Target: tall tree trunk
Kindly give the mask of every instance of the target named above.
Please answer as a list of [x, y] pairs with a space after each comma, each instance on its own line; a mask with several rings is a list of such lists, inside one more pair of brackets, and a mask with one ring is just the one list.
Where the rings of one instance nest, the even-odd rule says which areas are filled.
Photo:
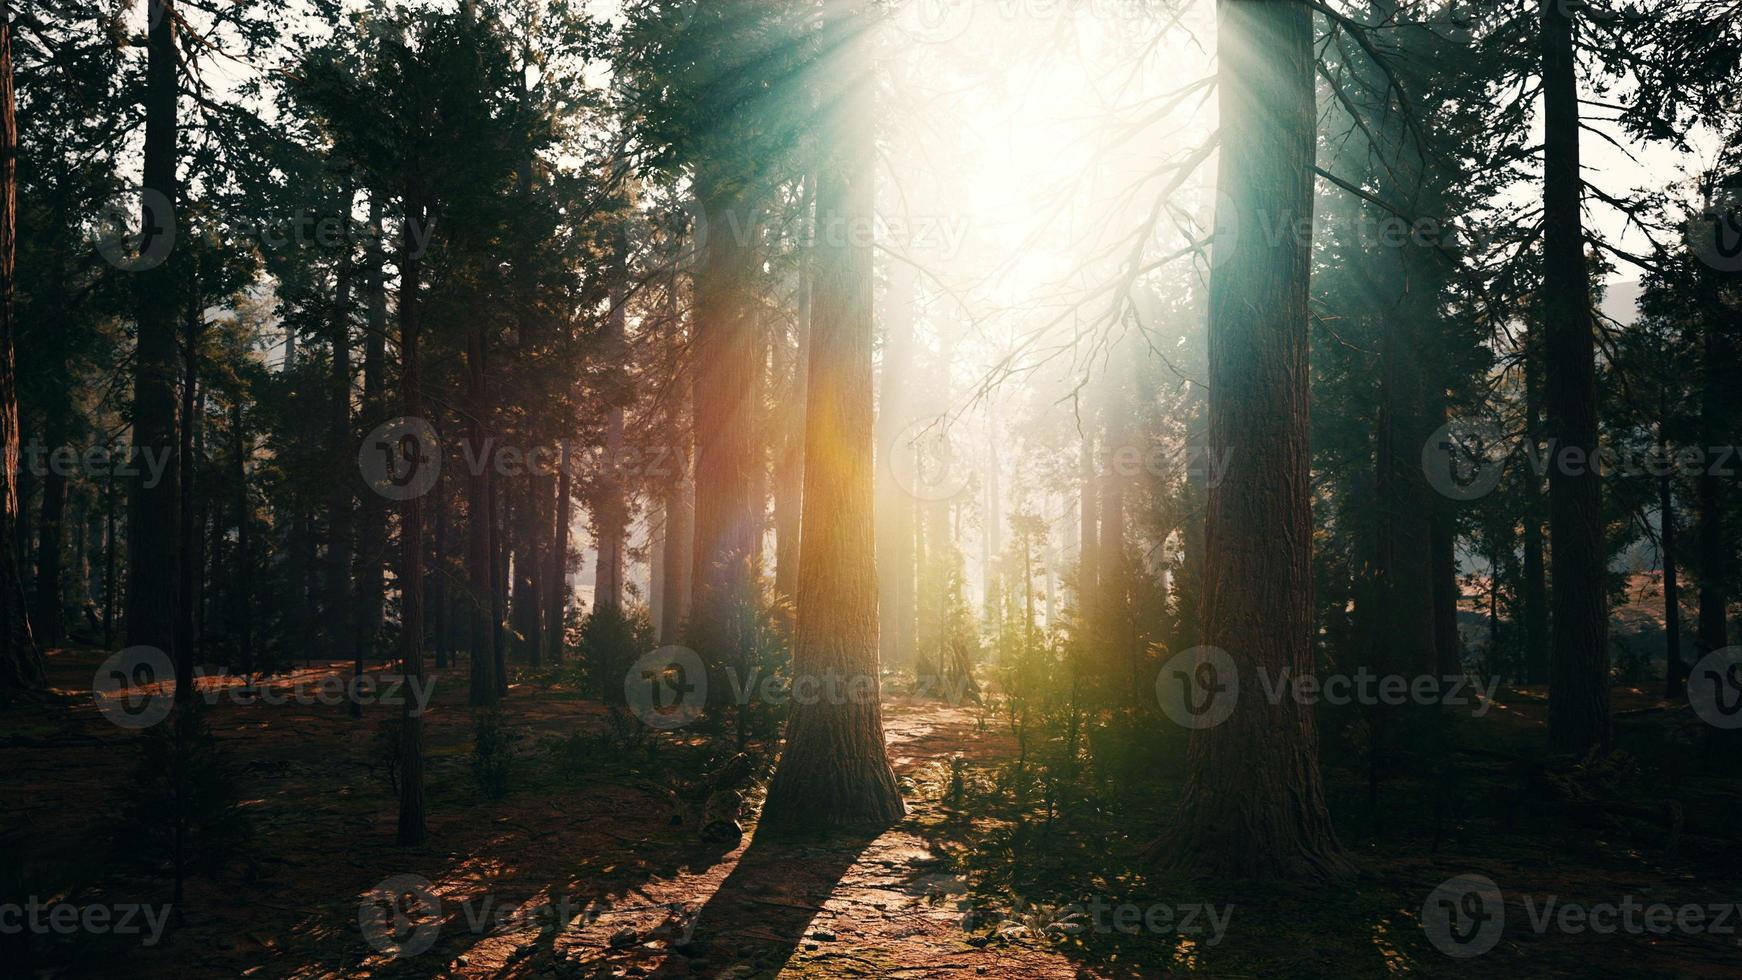
[[715, 174], [703, 173], [697, 184], [708, 227], [706, 249], [696, 278], [691, 370], [695, 469], [691, 615], [687, 637], [710, 671], [710, 690], [729, 691], [725, 671], [743, 669], [757, 597], [755, 562], [762, 528], [763, 450], [757, 424], [762, 379], [761, 344], [754, 291], [761, 207], [756, 195]]
[[[1547, 684], [1549, 673], [1549, 614], [1541, 482], [1535, 471], [1527, 467], [1521, 473], [1524, 489], [1522, 582], [1521, 596], [1525, 674], [1525, 680], [1532, 685]], [[1527, 450], [1535, 457], [1541, 452], [1541, 411], [1542, 369], [1540, 338], [1532, 336], [1527, 339], [1525, 355], [1526, 421]]]
[[1216, 256], [1209, 296], [1209, 458], [1229, 460], [1225, 478], [1210, 490], [1202, 622], [1203, 643], [1225, 651], [1249, 695], [1239, 697], [1226, 722], [1192, 731], [1186, 783], [1173, 837], [1167, 847], [1174, 861], [1231, 877], [1338, 876], [1350, 870], [1327, 814], [1319, 769], [1316, 724], [1311, 708], [1287, 697], [1272, 703], [1259, 692], [1259, 674], [1305, 676], [1313, 674], [1309, 449], [1308, 295], [1311, 243], [1305, 236], [1265, 236], [1264, 227], [1311, 227], [1315, 128], [1311, 10], [1304, 4], [1228, 0], [1220, 4], [1219, 65], [1220, 170], [1217, 185], [1226, 196], [1215, 217], [1219, 244], [1238, 238], [1239, 248]]
[[[1659, 494], [1661, 561], [1663, 572], [1663, 593], [1665, 604], [1666, 676], [1666, 699], [1675, 700], [1685, 695], [1687, 666], [1681, 657], [1681, 631], [1676, 539], [1677, 535], [1671, 476], [1666, 472], [1659, 479]], [[1658, 428], [1658, 451], [1662, 459], [1669, 459], [1669, 450], [1663, 424], [1660, 420]], [[1660, 404], [1660, 415], [1667, 415], [1667, 405]]]
[[690, 614], [693, 567], [693, 464], [694, 448], [689, 355], [682, 341], [684, 330], [680, 307], [680, 281], [675, 266], [668, 272], [663, 323], [664, 338], [675, 362], [671, 377], [672, 418], [668, 428], [674, 439], [672, 471], [664, 489], [662, 508], [664, 515], [664, 548], [662, 602], [657, 628], [659, 642], [664, 646], [678, 643]]
[[[332, 352], [329, 380], [330, 414], [328, 440], [334, 474], [349, 473], [355, 466], [355, 444], [351, 424], [352, 374], [351, 301], [353, 265], [350, 230], [355, 191], [347, 177], [340, 198], [343, 251], [338, 264], [330, 327]], [[351, 582], [353, 559], [353, 481], [344, 479], [331, 479], [327, 504], [327, 526], [328, 530], [324, 630], [330, 657], [344, 657], [352, 643], [349, 611], [354, 607]]]
[[[178, 297], [180, 289], [170, 262], [136, 272], [138, 342], [134, 362], [133, 446], [136, 464], [140, 452], [163, 458], [161, 479], [151, 480], [148, 467], [140, 466], [131, 486], [128, 535], [127, 643], [154, 647], [167, 651], [176, 663], [178, 701], [192, 698], [192, 661], [176, 649], [178, 488], [176, 456], [176, 398]], [[142, 222], [148, 242], [176, 234], [178, 60], [175, 13], [171, 0], [148, 0], [156, 8], [151, 11], [146, 76]], [[153, 247], [144, 244], [142, 255]]]
[[[793, 345], [781, 347], [790, 353], [792, 385], [784, 406], [783, 442], [776, 468], [774, 499], [776, 534], [776, 593], [789, 599], [796, 593], [803, 486], [803, 422], [808, 373], [808, 350], [811, 325], [811, 300], [810, 241], [800, 243], [797, 267], [796, 326]], [[801, 210], [800, 227], [814, 230], [814, 206], [817, 178], [814, 172], [805, 178], [805, 194]]]
[[116, 502], [118, 492], [112, 467], [105, 486], [104, 604], [103, 621], [104, 650], [114, 649], [114, 628], [117, 609], [117, 567]]
[[447, 554], [448, 522], [448, 492], [445, 469], [438, 475], [433, 497], [432, 559], [431, 564], [432, 572], [428, 585], [435, 649], [435, 665], [437, 669], [446, 669], [451, 666], [451, 639], [448, 620], [447, 581], [449, 570]]
[[[1725, 476], [1709, 465], [1696, 478], [1699, 517], [1696, 530], [1698, 555], [1699, 588], [1695, 650], [1698, 658], [1729, 645], [1728, 598], [1731, 587], [1730, 557], [1733, 543], [1727, 536], [1729, 497]], [[1702, 444], [1708, 448], [1734, 444], [1729, 388], [1735, 378], [1736, 356], [1726, 326], [1715, 313], [1720, 306], [1709, 276], [1703, 276], [1702, 290], [1709, 299], [1702, 335], [1702, 383], [1699, 424]]]
[[198, 424], [200, 363], [199, 352], [205, 328], [203, 293], [196, 261], [196, 267], [189, 279], [190, 285], [183, 351], [184, 373], [181, 386], [180, 424], [178, 445], [180, 494], [178, 503], [177, 563], [181, 577], [177, 589], [176, 639], [183, 659], [192, 664], [198, 661], [197, 610], [200, 570], [196, 551], [202, 538], [196, 517], [195, 454], [195, 434]]
[[[877, 634], [878, 616], [873, 520], [873, 272], [871, 247], [858, 236], [825, 234], [817, 246], [805, 461], [805, 485], [793, 671], [795, 692], [810, 678], [818, 691], [830, 682], [865, 695], [797, 699], [791, 709], [784, 750], [770, 785], [762, 819], [765, 828], [884, 826], [906, 813], [885, 748], [881, 716]], [[830, 74], [843, 88], [823, 127], [834, 158], [826, 164], [816, 203], [820, 228], [869, 228], [874, 216], [874, 156], [872, 86], [866, 36], [870, 15], [863, 0], [841, 0], [829, 5], [825, 33], [834, 35], [839, 63]]]
[[30, 627], [23, 588], [22, 573], [13, 543], [20, 516], [20, 500], [15, 475], [20, 472], [20, 440], [15, 346], [16, 326], [14, 314], [17, 206], [17, 167], [18, 145], [11, 50], [11, 0], [0, 11], [0, 465], [0, 568], [0, 698], [18, 690], [43, 686], [44, 664]]
[[481, 328], [476, 326], [467, 334], [468, 437], [473, 468], [467, 478], [467, 610], [471, 705], [488, 706], [498, 703], [494, 628], [492, 617], [494, 587], [491, 574], [492, 532], [490, 484], [493, 476], [494, 438], [488, 433], [483, 416], [487, 410], [485, 384], [485, 337]]
[[[239, 393], [235, 396], [230, 412], [233, 443], [237, 536], [235, 591], [233, 597], [234, 630], [237, 638], [241, 670], [251, 678], [254, 670], [253, 631], [254, 617], [252, 583], [253, 560], [251, 550], [251, 515], [248, 500], [248, 477], [246, 466], [249, 454], [245, 430], [242, 398]], [[353, 701], [352, 715], [360, 715], [360, 709]]]
[[[605, 465], [594, 494], [592, 510], [597, 543], [594, 603], [595, 611], [621, 612], [624, 589], [627, 502], [620, 471], [624, 442], [623, 386], [625, 382], [621, 368], [614, 368], [606, 385], [608, 408], [605, 429]], [[610, 308], [605, 335], [601, 340], [605, 361], [620, 366], [626, 359], [626, 333], [628, 286], [628, 242], [621, 234], [613, 246]]]
[[538, 667], [543, 655], [543, 623], [542, 574], [538, 565], [545, 555], [540, 528], [549, 524], [550, 516], [543, 509], [543, 478], [532, 477], [524, 481], [515, 497], [512, 560], [512, 601], [513, 631], [517, 656], [524, 663]]
[[1433, 589], [1432, 515], [1437, 501], [1420, 462], [1420, 449], [1432, 436], [1422, 360], [1418, 352], [1431, 349], [1437, 304], [1422, 288], [1419, 278], [1413, 276], [1397, 306], [1385, 317], [1384, 388], [1390, 396], [1384, 410], [1389, 441], [1384, 447], [1380, 465], [1382, 534], [1386, 536], [1391, 565], [1384, 586], [1388, 641], [1393, 661], [1390, 670], [1410, 676], [1434, 675], [1438, 670]]
[[487, 485], [487, 504], [490, 549], [488, 557], [491, 645], [495, 665], [494, 674], [497, 698], [505, 697], [508, 691], [507, 630], [506, 614], [509, 588], [506, 531], [508, 524], [508, 501], [500, 492], [500, 482], [493, 479]]
[[[63, 527], [68, 480], [63, 467], [50, 466], [43, 482], [43, 498], [38, 533], [39, 537], [33, 615], [31, 621], [36, 641], [44, 648], [58, 646], [64, 638], [62, 591], [61, 583], [65, 538]], [[66, 445], [64, 431], [56, 433], [51, 419], [50, 447]]]
[[665, 500], [666, 542], [664, 600], [659, 627], [659, 643], [674, 644], [684, 633], [691, 611], [694, 541], [694, 486], [692, 464], [693, 456], [686, 442], [677, 464], [678, 468]]
[[[413, 495], [403, 502], [401, 531], [402, 560], [398, 575], [401, 592], [401, 647], [402, 671], [414, 689], [422, 677], [424, 548], [423, 505], [421, 496]], [[400, 257], [401, 276], [399, 306], [402, 373], [401, 407], [404, 417], [420, 419], [422, 412], [418, 317], [420, 261], [410, 229], [423, 226], [424, 214], [411, 187], [406, 194], [404, 235]], [[401, 845], [421, 844], [426, 836], [423, 772], [422, 718], [413, 698], [405, 698], [401, 720], [400, 791], [397, 838]]]
[[896, 463], [896, 455], [911, 457], [916, 454], [913, 399], [915, 271], [904, 263], [890, 268], [882, 319], [884, 335], [877, 423], [878, 458], [875, 478], [879, 494], [875, 509], [881, 621], [879, 660], [892, 666], [916, 663], [917, 571], [915, 544], [918, 497], [902, 486], [895, 474], [908, 463]]
[[1081, 438], [1079, 468], [1079, 543], [1078, 580], [1076, 594], [1079, 616], [1087, 617], [1094, 597], [1100, 569], [1099, 542], [1099, 506], [1097, 496], [1098, 485], [1094, 455], [1093, 425], [1085, 418]]
[[1577, 756], [1608, 749], [1612, 741], [1609, 709], [1605, 548], [1600, 475], [1595, 464], [1598, 430], [1592, 311], [1581, 214], [1580, 124], [1573, 28], [1569, 7], [1560, 0], [1542, 0], [1541, 36], [1544, 101], [1544, 278], [1542, 286], [1545, 352], [1547, 432], [1556, 455], [1549, 474], [1553, 604], [1550, 673], [1549, 742], [1552, 753]]
[[[367, 657], [372, 656], [382, 625], [385, 588], [384, 571], [387, 546], [385, 499], [375, 492], [362, 493], [358, 536], [353, 646], [354, 676], [361, 677]], [[385, 386], [385, 347], [387, 324], [385, 273], [385, 250], [382, 243], [383, 193], [376, 189], [370, 193], [370, 232], [366, 246], [365, 288], [367, 293], [362, 402], [362, 429], [367, 432], [387, 421]], [[361, 717], [361, 705], [352, 703], [351, 716]], [[355, 469], [347, 460], [346, 473]]]
[[564, 659], [566, 638], [566, 614], [570, 597], [569, 578], [572, 486], [570, 441], [565, 437], [562, 442], [559, 469], [556, 478], [555, 518], [549, 554], [549, 566], [545, 578], [547, 611], [545, 616], [547, 653], [550, 662], [559, 663]]

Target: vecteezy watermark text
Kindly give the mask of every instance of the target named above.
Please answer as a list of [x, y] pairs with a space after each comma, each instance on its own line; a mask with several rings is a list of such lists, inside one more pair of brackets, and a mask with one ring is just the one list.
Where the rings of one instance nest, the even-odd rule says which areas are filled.
[[1217, 647], [1201, 646], [1179, 652], [1164, 663], [1155, 681], [1157, 699], [1164, 713], [1178, 725], [1192, 730], [1215, 727], [1230, 718], [1242, 695], [1254, 690], [1251, 680], [1257, 680], [1256, 692], [1268, 703], [1276, 706], [1286, 698], [1307, 708], [1321, 703], [1336, 706], [1401, 706], [1407, 704], [1469, 707], [1473, 717], [1483, 717], [1490, 709], [1500, 681], [1491, 678], [1485, 686], [1467, 675], [1420, 675], [1380, 674], [1361, 667], [1352, 673], [1298, 674], [1286, 667], [1273, 671], [1260, 664], [1244, 676], [1230, 653]]
[[45, 935], [144, 935], [141, 945], [153, 946], [159, 943], [172, 906], [135, 903], [96, 904], [82, 906], [64, 902], [45, 902], [34, 895], [22, 903], [0, 903], [0, 934], [15, 935], [26, 933]]
[[35, 439], [20, 448], [19, 467], [38, 478], [50, 475], [65, 478], [101, 479], [113, 476], [125, 480], [143, 478], [142, 486], [152, 490], [160, 484], [173, 458], [174, 449], [170, 447], [93, 446], [81, 447], [66, 445], [50, 447]]
[[[437, 680], [435, 676], [409, 676], [385, 673], [352, 675], [331, 674], [307, 680], [296, 679], [286, 683], [232, 683], [226, 670], [211, 675], [199, 668], [193, 677], [199, 698], [208, 706], [225, 699], [236, 705], [259, 703], [270, 705], [298, 704], [337, 707], [350, 703], [401, 706], [408, 704], [416, 717], [427, 711]], [[156, 647], [136, 646], [114, 653], [101, 664], [93, 677], [92, 692], [99, 711], [114, 724], [129, 729], [145, 729], [165, 720], [174, 704], [175, 669], [169, 655]]]
[[[1532, 933], [1656, 935], [1736, 935], [1742, 917], [1735, 902], [1683, 903], [1643, 900], [1629, 894], [1616, 901], [1586, 902], [1563, 901], [1557, 894], [1537, 895], [1522, 893], [1516, 896], [1525, 913], [1524, 924]], [[1420, 921], [1429, 940], [1439, 951], [1456, 958], [1470, 958], [1489, 952], [1503, 937], [1508, 919], [1507, 898], [1493, 880], [1480, 874], [1463, 874], [1436, 885], [1422, 905]]]

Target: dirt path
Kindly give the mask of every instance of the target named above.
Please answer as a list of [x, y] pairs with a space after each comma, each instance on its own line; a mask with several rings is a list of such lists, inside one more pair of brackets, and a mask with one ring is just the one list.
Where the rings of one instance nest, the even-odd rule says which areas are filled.
[[[183, 917], [154, 945], [112, 937], [53, 937], [47, 962], [67, 965], [67, 975], [107, 974], [118, 960], [139, 978], [214, 975], [259, 977], [408, 976], [521, 977], [703, 976], [1070, 977], [1094, 975], [1043, 949], [977, 947], [962, 927], [964, 896], [923, 829], [949, 756], [990, 759], [1009, 751], [1003, 738], [979, 732], [971, 710], [897, 698], [886, 706], [889, 746], [914, 812], [907, 821], [872, 840], [837, 840], [814, 846], [748, 841], [724, 853], [697, 840], [695, 806], [654, 776], [519, 787], [503, 801], [485, 802], [472, 788], [467, 763], [473, 729], [458, 671], [439, 681], [426, 724], [430, 795], [430, 843], [411, 850], [393, 844], [394, 805], [376, 761], [375, 731], [398, 709], [372, 705], [361, 722], [347, 718], [343, 707], [288, 698], [346, 670], [334, 663], [309, 667], [273, 681], [280, 704], [245, 703], [235, 679], [205, 681], [214, 733], [238, 772], [252, 836], [217, 869], [189, 881]], [[166, 901], [165, 880], [126, 866], [119, 802], [138, 756], [129, 743], [141, 734], [114, 726], [95, 709], [88, 689], [101, 654], [61, 650], [50, 658], [53, 682], [65, 701], [14, 712], [15, 726], [0, 743], [0, 762], [18, 791], [6, 793], [4, 827], [30, 836], [34, 880], [78, 883], [55, 892], [59, 900], [85, 904]], [[605, 712], [567, 692], [518, 685], [504, 704], [508, 722], [537, 740], [579, 734], [591, 751], [604, 751]], [[383, 881], [410, 897], [398, 923], [366, 900]]]

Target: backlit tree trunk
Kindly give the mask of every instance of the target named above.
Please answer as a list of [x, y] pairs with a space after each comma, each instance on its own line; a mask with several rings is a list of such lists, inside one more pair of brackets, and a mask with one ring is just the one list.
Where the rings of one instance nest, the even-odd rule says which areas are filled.
[[[355, 448], [351, 428], [352, 355], [351, 330], [351, 301], [353, 270], [351, 239], [348, 233], [342, 237], [344, 253], [339, 258], [330, 328], [332, 351], [329, 379], [330, 416], [328, 438], [334, 474], [347, 473], [355, 469]], [[347, 611], [352, 608], [351, 581], [353, 555], [353, 482], [345, 479], [331, 479], [327, 504], [328, 541], [327, 545], [325, 614], [323, 621], [331, 656], [343, 656], [350, 645]], [[348, 232], [355, 192], [348, 178], [340, 198], [340, 216]]]
[[1329, 877], [1350, 870], [1325, 811], [1313, 710], [1286, 696], [1274, 703], [1263, 696], [1258, 672], [1312, 674], [1311, 542], [1308, 425], [1308, 297], [1311, 239], [1301, 235], [1266, 236], [1263, 228], [1311, 226], [1315, 129], [1311, 11], [1305, 4], [1225, 0], [1220, 4], [1219, 73], [1220, 154], [1216, 249], [1209, 296], [1209, 458], [1228, 460], [1225, 477], [1210, 490], [1202, 624], [1203, 642], [1227, 652], [1239, 674], [1240, 696], [1226, 722], [1192, 732], [1186, 784], [1175, 830], [1165, 849], [1176, 863], [1234, 877]]
[[[192, 697], [192, 662], [177, 651], [174, 643], [177, 583], [178, 468], [175, 457], [178, 289], [170, 261], [133, 274], [136, 280], [138, 340], [134, 363], [133, 447], [136, 455], [145, 451], [166, 460], [160, 479], [153, 480], [142, 465], [131, 486], [128, 535], [127, 642], [168, 651], [176, 662], [178, 698]], [[178, 67], [175, 12], [169, 0], [152, 0], [146, 77], [142, 220], [146, 238], [140, 254], [150, 253], [158, 236], [174, 236], [178, 193], [176, 174]]]
[[873, 372], [872, 249], [851, 228], [868, 227], [873, 217], [872, 81], [866, 52], [868, 12], [860, 0], [831, 3], [828, 33], [838, 32], [837, 69], [827, 73], [843, 90], [821, 102], [831, 108], [823, 129], [834, 157], [825, 166], [817, 200], [818, 221], [805, 460], [805, 484], [793, 670], [795, 694], [811, 683], [821, 696], [794, 698], [783, 753], [768, 792], [762, 825], [773, 828], [883, 826], [906, 813], [884, 745], [878, 673], [878, 605], [873, 526]]
[[[362, 493], [356, 560], [355, 611], [353, 617], [352, 649], [355, 675], [362, 675], [366, 658], [373, 654], [383, 619], [385, 553], [386, 549], [386, 500], [375, 492]], [[387, 325], [387, 309], [384, 266], [386, 253], [381, 240], [383, 207], [381, 191], [371, 191], [370, 233], [366, 247], [365, 286], [367, 297], [361, 412], [363, 430], [367, 432], [386, 421], [385, 384], [385, 344]], [[361, 705], [352, 704], [352, 716], [361, 717]], [[354, 463], [346, 461], [347, 472], [354, 470]]]
[[1549, 476], [1552, 598], [1549, 723], [1549, 746], [1554, 753], [1581, 756], [1610, 746], [1605, 548], [1600, 476], [1594, 462], [1598, 438], [1593, 322], [1581, 214], [1580, 125], [1573, 29], [1568, 6], [1559, 0], [1542, 0], [1541, 38], [1544, 99], [1544, 278], [1542, 287], [1545, 349], [1547, 434], [1554, 444]]
[[[422, 676], [424, 551], [423, 500], [414, 494], [403, 503], [401, 530], [402, 561], [398, 573], [401, 596], [401, 668], [413, 690]], [[420, 387], [418, 298], [420, 262], [410, 229], [424, 226], [422, 209], [416, 205], [414, 194], [407, 193], [404, 238], [400, 259], [401, 278], [399, 304], [402, 374], [401, 406], [404, 417], [421, 418], [422, 402]], [[400, 788], [397, 839], [401, 845], [421, 844], [426, 835], [423, 772], [422, 721], [414, 698], [405, 698], [401, 719]]]
[[695, 317], [691, 348], [694, 454], [692, 600], [687, 640], [709, 667], [712, 688], [721, 692], [731, 689], [723, 671], [739, 668], [745, 654], [757, 592], [754, 562], [762, 529], [763, 452], [756, 423], [762, 374], [760, 342], [754, 297], [760, 207], [749, 192], [717, 175], [703, 175], [698, 192], [708, 222], [705, 253], [696, 278]]
[[912, 392], [914, 360], [914, 302], [915, 270], [903, 264], [890, 269], [882, 318], [884, 333], [878, 408], [875, 517], [877, 535], [876, 552], [880, 593], [880, 659], [886, 664], [905, 665], [915, 660], [917, 623], [915, 540], [917, 499], [897, 479], [897, 454], [914, 455], [914, 416]]

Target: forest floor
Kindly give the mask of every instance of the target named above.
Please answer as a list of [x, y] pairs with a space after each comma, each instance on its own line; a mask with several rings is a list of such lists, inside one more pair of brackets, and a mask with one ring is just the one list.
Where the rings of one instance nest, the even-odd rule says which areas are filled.
[[[35, 965], [49, 976], [224, 977], [817, 977], [1458, 976], [1734, 977], [1742, 973], [1737, 929], [1661, 935], [1534, 926], [1544, 900], [1593, 907], [1627, 901], [1712, 905], [1741, 901], [1736, 810], [1742, 802], [1733, 774], [1688, 762], [1712, 750], [1685, 716], [1642, 691], [1616, 690], [1622, 738], [1638, 759], [1679, 758], [1676, 764], [1554, 775], [1518, 763], [1542, 728], [1542, 691], [1505, 691], [1448, 771], [1390, 773], [1372, 807], [1360, 767], [1339, 762], [1340, 727], [1326, 725], [1329, 801], [1360, 874], [1333, 886], [1229, 884], [1193, 879], [1147, 867], [1140, 855], [1164, 829], [1177, 792], [1178, 758], [1139, 755], [1074, 789], [1020, 776], [1018, 743], [1005, 715], [893, 693], [885, 710], [887, 742], [911, 809], [906, 821], [872, 838], [706, 845], [697, 834], [705, 774], [733, 754], [727, 739], [697, 733], [626, 737], [605, 708], [545, 674], [521, 673], [503, 706], [515, 753], [507, 795], [487, 799], [472, 771], [473, 728], [463, 667], [439, 673], [426, 723], [429, 843], [408, 849], [394, 844], [395, 807], [378, 730], [398, 709], [374, 704], [355, 722], [340, 705], [243, 699], [234, 678], [204, 680], [219, 755], [234, 772], [249, 830], [188, 879], [185, 898], [160, 939], [86, 932], [32, 937]], [[0, 832], [18, 842], [7, 890], [82, 907], [169, 901], [163, 830], [122, 807], [141, 770], [140, 732], [115, 726], [95, 708], [89, 688], [102, 651], [56, 650], [48, 659], [57, 698], [0, 713]], [[1434, 886], [1465, 872], [1490, 876], [1505, 893], [1505, 934], [1477, 961], [1448, 958], [1427, 941], [1420, 919]], [[420, 898], [394, 945], [382, 936], [372, 890], [386, 882]], [[280, 695], [347, 672], [345, 665], [316, 663], [270, 681]], [[1095, 748], [1107, 760], [1123, 750], [1111, 741]]]

